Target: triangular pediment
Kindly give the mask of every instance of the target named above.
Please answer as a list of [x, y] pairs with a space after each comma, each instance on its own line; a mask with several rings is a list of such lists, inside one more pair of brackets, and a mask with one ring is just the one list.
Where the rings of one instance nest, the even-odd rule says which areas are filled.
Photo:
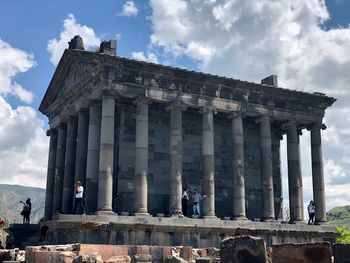
[[86, 75], [95, 67], [97, 63], [83, 59], [84, 56], [80, 55], [79, 57], [79, 52], [73, 52], [69, 50], [65, 50], [52, 78], [48, 88], [38, 110], [45, 114], [45, 110], [59, 98], [64, 94], [77, 82]]

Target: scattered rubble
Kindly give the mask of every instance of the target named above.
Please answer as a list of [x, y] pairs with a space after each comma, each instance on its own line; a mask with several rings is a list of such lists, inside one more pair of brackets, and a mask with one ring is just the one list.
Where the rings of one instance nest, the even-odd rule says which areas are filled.
[[[4, 262], [31, 263], [143, 263], [224, 263], [281, 263], [297, 262], [314, 263], [332, 263], [332, 247], [330, 243], [326, 242], [302, 244], [284, 244], [267, 247], [264, 239], [250, 236], [238, 236], [224, 239], [220, 244], [220, 249], [214, 247], [202, 248], [193, 248], [190, 246], [158, 246], [136, 245], [117, 245], [95, 244], [77, 244], [55, 245], [27, 246], [25, 251], [17, 249], [6, 250], [0, 250], [0, 263]], [[350, 245], [342, 245], [334, 244], [333, 249], [334, 263], [346, 263], [349, 258]]]

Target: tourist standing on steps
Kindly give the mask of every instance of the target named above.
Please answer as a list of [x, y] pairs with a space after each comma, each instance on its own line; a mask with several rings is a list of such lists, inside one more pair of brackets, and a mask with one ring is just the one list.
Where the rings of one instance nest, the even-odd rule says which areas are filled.
[[205, 197], [206, 199], [206, 195], [201, 196], [201, 195], [195, 188], [192, 196], [193, 206], [193, 215], [198, 215], [198, 219], [199, 218], [201, 217], [200, 208], [200, 201], [204, 199]]
[[85, 207], [83, 198], [83, 194], [84, 190], [83, 186], [82, 186], [80, 181], [77, 181], [76, 184], [75, 198], [74, 207], [74, 213], [77, 214], [85, 214]]
[[187, 214], [188, 208], [188, 203], [189, 199], [188, 190], [186, 186], [185, 188], [182, 195], [182, 211], [183, 215], [187, 217], [189, 215]]
[[23, 204], [23, 208], [21, 213], [20, 213], [23, 217], [23, 224], [28, 223], [26, 224], [30, 224], [30, 218], [31, 210], [32, 206], [30, 198], [29, 198], [25, 201], [27, 202], [19, 201]]
[[316, 207], [313, 200], [312, 199], [307, 207], [308, 212], [309, 216], [308, 224], [311, 225], [309, 224], [314, 224], [314, 220]]

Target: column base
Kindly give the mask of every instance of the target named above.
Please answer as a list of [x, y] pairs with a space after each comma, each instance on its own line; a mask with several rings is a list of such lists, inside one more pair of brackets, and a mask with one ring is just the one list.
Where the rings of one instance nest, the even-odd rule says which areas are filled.
[[206, 215], [202, 217], [204, 218], [202, 219], [219, 219], [214, 215]]
[[151, 215], [149, 213], [145, 212], [138, 212], [133, 214], [135, 215], [133, 216], [138, 217], [148, 217]]
[[173, 218], [184, 218], [184, 214], [183, 216], [182, 212], [173, 212], [170, 217]]
[[231, 219], [237, 221], [246, 221], [249, 220], [245, 217], [247, 216], [235, 216]]
[[287, 223], [292, 224], [304, 224], [304, 221], [302, 220], [291, 220]]
[[116, 213], [110, 210], [99, 210], [101, 211], [97, 211], [96, 214], [97, 215], [116, 215]]
[[329, 224], [328, 221], [316, 221], [315, 220], [314, 225], [325, 225]]
[[275, 218], [271, 217], [267, 218], [262, 218], [261, 221], [264, 222], [276, 222]]

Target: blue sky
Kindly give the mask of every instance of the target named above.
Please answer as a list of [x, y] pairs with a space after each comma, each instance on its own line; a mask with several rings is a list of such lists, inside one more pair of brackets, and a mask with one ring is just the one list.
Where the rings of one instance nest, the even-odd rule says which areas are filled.
[[[348, 103], [350, 96], [350, 0], [321, 1], [317, 0], [249, 0], [245, 1], [229, 0], [138, 0], [130, 1], [120, 0], [88, 1], [77, 0], [43, 1], [1, 0], [0, 5], [0, 102], [0, 183], [17, 183], [45, 187], [48, 140], [44, 135], [48, 120], [37, 111], [38, 107], [56, 67], [54, 54], [59, 54], [68, 45], [65, 37], [73, 37], [76, 30], [82, 32], [85, 45], [94, 50], [99, 40], [118, 39], [118, 55], [183, 67], [256, 82], [273, 73], [278, 75], [282, 87], [310, 92], [319, 91], [338, 98], [337, 102], [324, 118], [328, 128], [324, 133], [324, 153], [326, 181], [330, 206], [350, 204], [350, 195], [347, 190], [350, 185], [350, 123]], [[308, 131], [303, 131], [302, 147], [305, 200], [311, 199], [311, 185]], [[50, 47], [49, 41], [56, 43]], [[285, 144], [280, 151], [285, 151]], [[286, 193], [287, 186], [284, 178]]]

